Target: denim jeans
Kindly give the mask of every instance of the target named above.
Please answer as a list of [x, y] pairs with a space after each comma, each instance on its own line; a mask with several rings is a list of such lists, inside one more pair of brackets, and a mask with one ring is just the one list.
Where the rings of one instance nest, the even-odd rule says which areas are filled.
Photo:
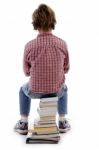
[[19, 93], [19, 97], [20, 111], [20, 115], [23, 115], [28, 116], [30, 112], [31, 100], [32, 99], [38, 99], [46, 97], [53, 97], [57, 96], [58, 98], [58, 103], [57, 110], [59, 115], [62, 114], [67, 114], [67, 85], [66, 87], [65, 83], [61, 86], [60, 90], [56, 93], [50, 93], [46, 94], [42, 93], [34, 93], [29, 90], [28, 83], [26, 83], [22, 86], [21, 87]]

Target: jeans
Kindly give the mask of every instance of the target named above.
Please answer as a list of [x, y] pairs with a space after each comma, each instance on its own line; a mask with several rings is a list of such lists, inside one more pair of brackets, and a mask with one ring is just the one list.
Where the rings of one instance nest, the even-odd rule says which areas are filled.
[[53, 97], [57, 96], [58, 98], [58, 103], [57, 110], [59, 115], [63, 114], [67, 114], [67, 87], [64, 83], [61, 87], [60, 90], [56, 93], [50, 93], [46, 94], [42, 93], [34, 93], [29, 90], [28, 83], [26, 83], [22, 86], [21, 87], [19, 93], [19, 97], [20, 111], [20, 115], [28, 116], [30, 112], [31, 100], [32, 99], [38, 99], [46, 97]]

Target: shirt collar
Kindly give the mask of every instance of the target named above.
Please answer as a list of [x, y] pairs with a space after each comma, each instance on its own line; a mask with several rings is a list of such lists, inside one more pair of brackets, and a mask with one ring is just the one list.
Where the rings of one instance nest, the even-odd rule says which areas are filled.
[[38, 38], [40, 36], [52, 35], [52, 32], [39, 32], [38, 34]]

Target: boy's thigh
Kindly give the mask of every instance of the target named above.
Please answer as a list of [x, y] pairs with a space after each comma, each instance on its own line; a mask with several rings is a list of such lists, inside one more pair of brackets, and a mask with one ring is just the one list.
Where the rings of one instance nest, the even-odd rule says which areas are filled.
[[22, 89], [25, 95], [32, 99], [37, 99], [50, 97], [57, 96], [57, 94], [55, 93], [47, 93], [49, 94], [41, 93], [33, 93], [29, 88], [29, 87], [28, 83], [26, 83], [22, 85]]

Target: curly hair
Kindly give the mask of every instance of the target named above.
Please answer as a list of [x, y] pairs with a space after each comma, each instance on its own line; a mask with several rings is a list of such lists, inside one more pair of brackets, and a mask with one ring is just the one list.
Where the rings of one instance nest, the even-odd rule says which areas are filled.
[[40, 4], [38, 8], [33, 12], [32, 17], [32, 23], [34, 27], [35, 30], [39, 30], [48, 31], [54, 29], [55, 29], [56, 20], [54, 11], [48, 6], [44, 4]]

